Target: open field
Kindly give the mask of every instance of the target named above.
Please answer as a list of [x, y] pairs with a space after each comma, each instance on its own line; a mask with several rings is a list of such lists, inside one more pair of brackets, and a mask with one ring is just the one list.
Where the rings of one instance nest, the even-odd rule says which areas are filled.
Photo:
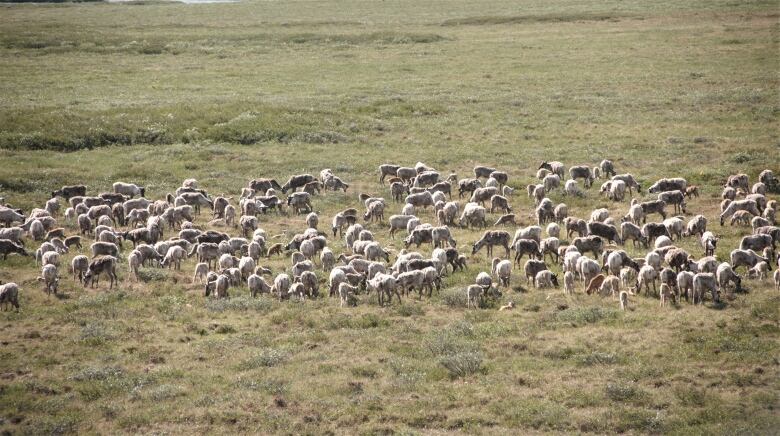
[[[159, 199], [192, 176], [211, 194], [237, 196], [250, 178], [287, 176], [330, 168], [351, 185], [347, 195], [330, 192], [313, 200], [325, 229], [336, 211], [359, 206], [357, 192], [391, 196], [377, 181], [377, 165], [388, 162], [411, 165], [418, 161], [465, 178], [476, 163], [505, 169], [518, 192], [509, 199], [524, 226], [532, 223], [533, 203], [524, 193], [542, 159], [592, 165], [607, 157], [646, 186], [661, 177], [681, 176], [702, 187], [702, 196], [689, 202], [689, 211], [706, 215], [712, 230], [723, 236], [716, 255], [722, 262], [750, 229], [717, 225], [722, 181], [730, 174], [746, 172], [753, 182], [765, 167], [780, 173], [779, 11], [776, 1], [538, 1], [515, 2], [415, 1], [251, 1], [227, 4], [112, 4], [0, 5], [0, 196], [26, 211], [43, 205], [54, 188], [84, 182], [95, 195], [119, 180], [147, 185], [147, 197]], [[131, 281], [122, 260], [119, 290], [85, 289], [69, 277], [63, 264], [60, 298], [47, 298], [36, 278], [39, 272], [32, 259], [15, 256], [0, 261], [0, 280], [20, 283], [22, 311], [0, 313], [0, 429], [13, 433], [303, 433], [311, 434], [570, 433], [772, 434], [780, 427], [780, 293], [767, 281], [744, 280], [748, 292], [724, 296], [724, 303], [660, 308], [656, 297], [633, 296], [630, 311], [621, 312], [615, 299], [550, 291], [529, 288], [518, 269], [499, 302], [467, 311], [462, 289], [491, 262], [484, 251], [470, 257], [467, 271], [448, 276], [440, 295], [381, 308], [364, 294], [358, 307], [340, 309], [335, 299], [278, 302], [266, 296], [251, 300], [246, 289], [231, 289], [231, 299], [210, 301], [190, 279], [195, 260], [186, 261], [181, 273], [144, 267], [141, 282]], [[587, 219], [594, 208], [607, 207], [615, 218], [626, 214], [628, 202], [612, 203], [591, 189], [582, 200], [551, 193], [551, 200], [568, 204], [571, 215]], [[305, 228], [304, 217], [261, 215], [259, 224], [282, 243]], [[482, 232], [456, 228], [457, 247], [466, 255]], [[395, 253], [403, 247], [400, 239], [390, 240], [386, 223], [366, 226]], [[698, 257], [704, 254], [693, 237], [678, 244]], [[286, 256], [262, 263], [277, 272], [290, 265]], [[499, 313], [495, 307], [512, 299], [516, 310]], [[345, 250], [343, 238], [328, 243], [337, 254]], [[201, 227], [209, 220], [206, 212], [195, 221]], [[646, 251], [626, 245], [632, 257]], [[419, 216], [435, 224], [431, 210]], [[385, 217], [401, 210], [395, 203]]]

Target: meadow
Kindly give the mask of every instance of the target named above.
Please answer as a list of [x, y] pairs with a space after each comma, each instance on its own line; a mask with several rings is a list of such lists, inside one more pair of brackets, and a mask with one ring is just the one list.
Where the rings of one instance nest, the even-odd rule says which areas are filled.
[[[517, 192], [510, 200], [523, 226], [532, 223], [533, 203], [524, 193], [542, 159], [592, 165], [607, 157], [646, 186], [663, 176], [680, 176], [701, 187], [702, 197], [689, 201], [690, 212], [704, 214], [722, 239], [716, 255], [723, 261], [750, 229], [717, 225], [721, 186], [728, 175], [745, 171], [753, 182], [763, 168], [780, 173], [779, 16], [777, 1], [492, 1], [252, 1], [223, 4], [185, 4], [158, 2], [0, 5], [0, 197], [25, 210], [41, 206], [61, 185], [84, 183], [91, 193], [107, 191], [118, 180], [146, 185], [148, 198], [161, 198], [192, 176], [211, 194], [237, 196], [250, 178], [271, 177], [281, 181], [294, 174], [330, 168], [351, 186], [347, 194], [329, 192], [313, 200], [325, 228], [336, 211], [357, 206], [360, 191], [390, 197], [377, 180], [379, 163], [425, 164], [466, 178], [477, 163], [506, 170]], [[780, 294], [770, 282], [744, 281], [747, 292], [724, 296], [723, 304], [660, 306], [657, 297], [632, 296], [630, 311], [621, 312], [615, 299], [532, 288], [517, 270], [500, 300], [467, 311], [463, 290], [490, 262], [484, 251], [469, 257], [468, 270], [445, 277], [444, 289], [430, 299], [409, 298], [384, 308], [364, 295], [356, 308], [339, 308], [336, 299], [279, 302], [266, 296], [251, 299], [245, 289], [232, 289], [229, 300], [206, 299], [201, 285], [191, 283], [192, 258], [180, 272], [145, 267], [138, 282], [130, 279], [123, 261], [118, 290], [84, 289], [62, 269], [61, 296], [47, 297], [36, 280], [39, 270], [32, 259], [15, 256], [0, 261], [0, 280], [21, 284], [21, 312], [0, 312], [0, 430], [12, 434], [70, 433], [503, 434], [556, 433], [775, 434], [780, 426]], [[568, 204], [571, 215], [587, 218], [593, 208], [607, 207], [616, 218], [626, 214], [628, 202], [612, 203], [591, 188], [581, 200], [552, 193], [551, 200]], [[303, 216], [260, 215], [260, 225], [281, 243], [305, 228]], [[455, 229], [459, 250], [467, 255], [481, 231]], [[395, 254], [404, 246], [389, 238], [386, 223], [367, 226]], [[289, 259], [276, 257], [262, 263], [277, 272], [289, 266]], [[693, 237], [678, 244], [696, 256], [704, 254]], [[344, 239], [330, 240], [335, 253], [344, 251]], [[509, 300], [518, 305], [512, 312], [495, 310]], [[629, 254], [640, 257], [645, 251], [628, 245]], [[202, 227], [210, 218], [205, 212], [195, 222]], [[428, 210], [420, 218], [436, 222]]]

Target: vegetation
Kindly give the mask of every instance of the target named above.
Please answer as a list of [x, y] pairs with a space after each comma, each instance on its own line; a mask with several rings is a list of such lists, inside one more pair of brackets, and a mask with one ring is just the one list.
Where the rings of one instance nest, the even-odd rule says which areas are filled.
[[7, 0], [7, 3], [60, 3], [71, 2], [75, 3], [84, 2], [94, 2], [105, 1], [103, 0]]
[[[331, 169], [351, 184], [348, 194], [328, 193], [313, 201], [325, 224], [336, 210], [357, 206], [358, 191], [390, 196], [377, 182], [377, 166], [382, 162], [423, 163], [465, 177], [476, 163], [505, 168], [518, 192], [510, 200], [524, 226], [531, 222], [533, 204], [522, 191], [543, 159], [594, 165], [603, 157], [612, 158], [619, 172], [633, 172], [644, 186], [662, 176], [682, 176], [702, 187], [702, 198], [691, 200], [689, 210], [705, 214], [722, 238], [717, 254], [723, 261], [747, 229], [717, 226], [720, 185], [727, 175], [746, 171], [753, 181], [765, 167], [780, 172], [780, 141], [778, 137], [778, 25], [775, 1], [620, 1], [372, 2], [349, 0], [318, 3], [296, 1], [190, 5], [156, 2], [0, 6], [0, 197], [25, 210], [42, 205], [54, 188], [81, 181], [95, 194], [119, 180], [147, 185], [148, 197], [160, 198], [191, 176], [212, 194], [237, 195], [248, 179]], [[779, 429], [778, 341], [780, 337], [780, 295], [768, 282], [744, 281], [749, 293], [732, 295], [721, 305], [659, 307], [657, 298], [635, 295], [624, 313], [613, 299], [532, 289], [516, 270], [500, 301], [467, 311], [463, 288], [490, 265], [484, 251], [470, 258], [467, 271], [448, 276], [440, 295], [381, 308], [364, 294], [356, 308], [340, 308], [334, 299], [282, 303], [235, 288], [226, 300], [205, 300], [201, 285], [189, 283], [194, 261], [186, 261], [182, 272], [144, 268], [139, 283], [130, 279], [122, 262], [119, 290], [85, 289], [62, 273], [60, 298], [46, 297], [35, 278], [40, 272], [31, 259], [11, 256], [0, 266], [0, 280], [20, 283], [22, 311], [0, 313], [0, 428], [15, 433], [348, 433], [523, 432], [769, 434]], [[592, 188], [582, 200], [551, 195], [581, 218], [598, 206], [622, 217], [628, 204], [608, 202]], [[260, 216], [261, 226], [282, 242], [305, 227], [302, 216]], [[481, 232], [456, 229], [459, 249], [468, 251]], [[403, 244], [388, 237], [386, 224], [368, 226], [395, 253]], [[290, 265], [286, 257], [263, 262], [276, 272]], [[692, 238], [679, 245], [698, 256], [703, 253]], [[511, 299], [518, 305], [512, 312], [495, 309]], [[343, 240], [329, 241], [337, 254], [345, 248]]]

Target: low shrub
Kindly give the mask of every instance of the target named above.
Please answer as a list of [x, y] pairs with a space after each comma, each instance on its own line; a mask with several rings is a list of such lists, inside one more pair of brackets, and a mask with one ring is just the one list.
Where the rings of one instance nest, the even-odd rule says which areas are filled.
[[451, 378], [456, 378], [465, 377], [476, 373], [482, 369], [483, 354], [478, 351], [468, 351], [466, 352], [460, 352], [443, 356], [439, 359], [439, 363], [447, 369]]
[[242, 296], [220, 299], [211, 299], [207, 301], [205, 305], [206, 309], [212, 312], [239, 311], [248, 311], [267, 312], [273, 309], [273, 302], [266, 298], [254, 298], [246, 295]]
[[556, 317], [558, 321], [575, 323], [581, 325], [583, 324], [594, 323], [604, 319], [612, 319], [617, 318], [620, 312], [615, 309], [608, 309], [600, 307], [590, 307], [586, 308], [570, 308], [557, 313]]
[[245, 370], [254, 369], [264, 367], [271, 367], [276, 366], [284, 362], [288, 358], [289, 354], [286, 350], [274, 348], [264, 348], [262, 349], [240, 365], [240, 369]]

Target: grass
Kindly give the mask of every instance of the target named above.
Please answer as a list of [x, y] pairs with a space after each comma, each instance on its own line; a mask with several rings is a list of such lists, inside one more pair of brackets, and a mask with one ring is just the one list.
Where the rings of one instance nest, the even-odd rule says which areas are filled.
[[[716, 226], [721, 183], [730, 173], [747, 172], [752, 182], [764, 167], [780, 172], [778, 125], [778, 19], [774, 1], [638, 1], [410, 2], [265, 2], [249, 0], [237, 3], [189, 5], [165, 2], [0, 5], [0, 197], [25, 210], [40, 206], [58, 186], [80, 182], [97, 194], [118, 180], [144, 184], [150, 196], [158, 199], [191, 176], [212, 194], [236, 196], [249, 179], [331, 169], [351, 185], [348, 193], [317, 196], [313, 205], [325, 223], [337, 210], [357, 206], [357, 192], [390, 196], [377, 182], [378, 164], [422, 162], [465, 178], [476, 163], [504, 168], [520, 192], [510, 199], [522, 225], [532, 223], [533, 204], [523, 193], [542, 159], [594, 166], [605, 157], [646, 185], [663, 176], [682, 176], [703, 189], [688, 209], [705, 215], [722, 238], [716, 255], [723, 261], [748, 229]], [[467, 270], [444, 278], [444, 288], [429, 300], [412, 297], [383, 308], [362, 294], [356, 307], [342, 308], [332, 299], [280, 302], [236, 287], [227, 300], [204, 300], [202, 285], [190, 283], [193, 260], [186, 261], [182, 272], [142, 268], [140, 281], [130, 281], [122, 263], [119, 290], [86, 289], [63, 276], [60, 299], [41, 293], [33, 260], [11, 256], [0, 264], [0, 280], [20, 283], [22, 311], [0, 313], [0, 430], [15, 433], [615, 433], [772, 434], [778, 426], [778, 353], [780, 297], [768, 282], [742, 281], [749, 292], [728, 297], [724, 305], [659, 307], [657, 297], [635, 296], [624, 313], [613, 299], [532, 289], [517, 270], [501, 299], [467, 311], [464, 289], [490, 262], [484, 251], [469, 257]], [[567, 202], [571, 215], [587, 217], [592, 209], [606, 206], [615, 217], [625, 214], [629, 204], [609, 202], [590, 189], [583, 200], [551, 195], [553, 202]], [[263, 215], [259, 223], [277, 243], [304, 229], [304, 217]], [[367, 226], [395, 256], [403, 243], [388, 238], [386, 223]], [[481, 232], [455, 229], [459, 250], [467, 253]], [[290, 266], [286, 257], [261, 261], [276, 273]], [[703, 253], [694, 239], [678, 242], [697, 257]], [[330, 238], [329, 246], [340, 254], [344, 241]], [[511, 312], [495, 310], [511, 300], [518, 306]], [[420, 217], [436, 222], [429, 210]]]

